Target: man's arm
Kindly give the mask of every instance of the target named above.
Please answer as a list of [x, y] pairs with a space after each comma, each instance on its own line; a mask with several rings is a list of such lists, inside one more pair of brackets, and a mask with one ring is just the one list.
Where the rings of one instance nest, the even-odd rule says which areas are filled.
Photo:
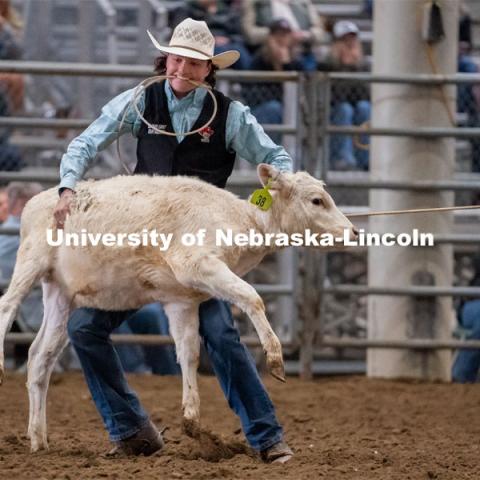
[[236, 101], [232, 101], [229, 107], [226, 128], [226, 140], [227, 148], [234, 151], [243, 158], [253, 164], [266, 163], [271, 164], [281, 171], [292, 171], [292, 160], [290, 156], [282, 146], [276, 145], [266, 133], [263, 128], [256, 119], [250, 112], [250, 108]]
[[[60, 191], [67, 189], [74, 190], [76, 183], [82, 179], [98, 153], [115, 141], [119, 135], [130, 131], [133, 135], [137, 134], [139, 125], [136, 111], [131, 104], [134, 88], [120, 94], [103, 107], [100, 116], [82, 133], [71, 142], [62, 158], [60, 166]], [[144, 112], [144, 92], [138, 98], [138, 107], [140, 112]], [[128, 109], [123, 124], [121, 122], [126, 109]]]
[[[132, 132], [136, 137], [140, 125], [137, 114], [131, 103], [134, 92], [133, 88], [117, 96], [102, 108], [102, 113], [86, 130], [69, 144], [67, 151], [63, 156], [60, 167], [60, 180], [59, 190], [60, 198], [54, 210], [54, 216], [58, 228], [63, 228], [65, 220], [70, 211], [70, 207], [74, 194], [74, 189], [77, 182], [82, 179], [85, 173], [98, 153], [109, 145], [119, 136], [127, 132]], [[138, 109], [143, 114], [145, 106], [144, 92], [138, 96]]]

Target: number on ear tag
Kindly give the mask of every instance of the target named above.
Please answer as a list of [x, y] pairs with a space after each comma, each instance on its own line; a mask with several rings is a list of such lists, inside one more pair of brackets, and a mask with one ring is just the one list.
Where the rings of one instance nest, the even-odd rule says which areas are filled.
[[265, 211], [270, 210], [272, 203], [272, 197], [268, 190], [268, 185], [266, 188], [260, 189], [254, 191], [250, 199], [250, 203]]

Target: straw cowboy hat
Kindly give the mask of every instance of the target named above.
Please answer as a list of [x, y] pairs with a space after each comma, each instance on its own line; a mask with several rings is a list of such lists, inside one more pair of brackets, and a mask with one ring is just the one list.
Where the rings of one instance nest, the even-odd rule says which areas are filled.
[[227, 68], [236, 62], [240, 56], [239, 52], [235, 50], [227, 51], [214, 56], [215, 40], [207, 25], [204, 21], [198, 21], [188, 18], [177, 25], [173, 32], [170, 42], [168, 46], [162, 46], [147, 29], [147, 32], [155, 47], [159, 50], [165, 53], [203, 60], [211, 60], [214, 65], [221, 69]]

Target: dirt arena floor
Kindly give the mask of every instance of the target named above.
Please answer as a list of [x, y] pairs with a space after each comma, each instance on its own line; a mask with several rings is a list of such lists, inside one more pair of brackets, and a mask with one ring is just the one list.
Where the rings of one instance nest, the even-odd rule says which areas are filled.
[[161, 455], [147, 458], [111, 459], [104, 456], [110, 445], [80, 373], [54, 375], [49, 394], [48, 409], [50, 450], [30, 455], [26, 433], [28, 407], [24, 376], [9, 374], [0, 390], [0, 478], [9, 479], [228, 479], [403, 479], [478, 479], [480, 451], [480, 386], [470, 385], [426, 384], [369, 380], [363, 377], [328, 378], [306, 383], [290, 377], [285, 385], [267, 377], [266, 382], [286, 431], [286, 437], [297, 455], [286, 465], [265, 465], [246, 448], [238, 421], [230, 411], [214, 378], [200, 377], [203, 425], [221, 436], [223, 444], [204, 437], [202, 443], [182, 435], [180, 410], [181, 388], [179, 377], [132, 376], [131, 382], [158, 425], [168, 426], [166, 447]]

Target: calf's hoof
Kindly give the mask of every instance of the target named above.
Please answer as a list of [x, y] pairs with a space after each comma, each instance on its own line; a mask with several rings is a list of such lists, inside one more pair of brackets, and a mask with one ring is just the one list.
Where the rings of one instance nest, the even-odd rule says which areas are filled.
[[280, 358], [267, 358], [267, 364], [270, 374], [275, 378], [280, 381], [284, 383], [286, 382], [284, 367], [283, 360]]
[[48, 444], [48, 442], [37, 441], [36, 439], [32, 438], [31, 441], [31, 445], [30, 449], [31, 453], [34, 453], [43, 450], [47, 450], [49, 449]]
[[200, 437], [201, 430], [200, 428], [200, 424], [198, 420], [189, 418], [183, 417], [182, 424], [182, 431], [188, 436], [192, 438], [197, 439]]

